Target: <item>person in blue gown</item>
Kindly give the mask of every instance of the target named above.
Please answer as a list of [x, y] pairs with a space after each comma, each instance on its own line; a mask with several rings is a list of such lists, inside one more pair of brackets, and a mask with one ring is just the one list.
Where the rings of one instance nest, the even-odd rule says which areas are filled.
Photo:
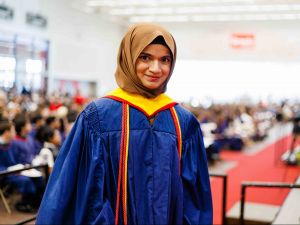
[[11, 143], [11, 150], [13, 153], [15, 160], [17, 164], [31, 164], [32, 161], [36, 153], [34, 142], [34, 141], [29, 135], [30, 130], [31, 132], [31, 125], [29, 119], [28, 119], [26, 114], [17, 114], [14, 119], [13, 121], [15, 128], [16, 132], [16, 136], [13, 139]]
[[32, 143], [33, 147], [33, 152], [34, 156], [38, 155], [40, 151], [43, 147], [43, 144], [36, 138], [36, 134], [38, 129], [45, 124], [45, 121], [41, 113], [37, 111], [35, 111], [30, 114], [31, 130], [28, 135], [28, 137]]
[[[17, 210], [24, 212], [35, 212], [40, 202], [41, 198], [40, 196], [42, 192], [42, 188], [43, 182], [41, 179], [28, 177], [17, 174], [18, 175], [9, 175], [5, 177], [0, 178], [0, 185], [7, 186], [13, 189], [17, 189], [21, 195], [21, 199], [17, 202], [15, 206]], [[17, 164], [15, 159], [11, 148], [12, 146], [11, 141], [14, 135], [14, 129], [13, 124], [6, 119], [1, 117], [0, 122], [0, 171], [6, 171], [8, 168]]]
[[118, 63], [115, 76], [119, 88], [103, 97], [92, 102], [80, 113], [70, 133], [61, 148], [44, 195], [37, 217], [36, 224], [212, 224], [212, 201], [205, 149], [203, 143], [203, 136], [197, 119], [188, 111], [164, 94], [176, 61], [176, 44], [171, 34], [159, 25], [147, 23], [132, 25], [123, 38], [120, 47], [118, 57]]

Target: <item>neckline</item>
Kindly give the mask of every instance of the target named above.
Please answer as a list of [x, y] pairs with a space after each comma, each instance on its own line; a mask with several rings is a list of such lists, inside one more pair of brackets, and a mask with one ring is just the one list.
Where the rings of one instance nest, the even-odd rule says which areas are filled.
[[[140, 95], [136, 94], [129, 93], [125, 91], [120, 88], [118, 88], [107, 94], [104, 98], [110, 98], [120, 102], [126, 103], [135, 108], [136, 108], [145, 114], [148, 118], [158, 113], [159, 112], [172, 107], [178, 103], [165, 94], [158, 95], [157, 97], [153, 98], [146, 98]], [[154, 125], [154, 120], [153, 123]]]

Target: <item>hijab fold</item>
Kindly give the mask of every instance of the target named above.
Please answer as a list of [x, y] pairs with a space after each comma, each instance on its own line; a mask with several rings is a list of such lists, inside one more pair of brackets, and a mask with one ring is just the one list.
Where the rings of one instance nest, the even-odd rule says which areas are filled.
[[[167, 85], [173, 71], [176, 59], [176, 44], [174, 39], [170, 33], [162, 27], [158, 25], [149, 23], [140, 23], [134, 25], [130, 27], [121, 42], [118, 54], [118, 58], [117, 67], [115, 74], [115, 78], [117, 83], [120, 88], [127, 92], [135, 94], [139, 94], [147, 98], [153, 98], [166, 91]], [[170, 50], [172, 57], [172, 61], [170, 73], [168, 78], [165, 83], [156, 89], [149, 89], [143, 86], [142, 82], [141, 82], [136, 73], [135, 68], [136, 61], [143, 50], [155, 39], [160, 36], [162, 36], [167, 46]]]

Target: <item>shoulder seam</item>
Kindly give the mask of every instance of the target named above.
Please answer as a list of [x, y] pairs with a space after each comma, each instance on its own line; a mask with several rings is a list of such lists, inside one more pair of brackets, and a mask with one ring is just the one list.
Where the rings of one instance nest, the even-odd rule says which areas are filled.
[[87, 121], [89, 129], [94, 132], [94, 133], [99, 135], [101, 133], [100, 124], [99, 115], [97, 109], [97, 107], [94, 101], [93, 101], [85, 108], [83, 112], [85, 120]]

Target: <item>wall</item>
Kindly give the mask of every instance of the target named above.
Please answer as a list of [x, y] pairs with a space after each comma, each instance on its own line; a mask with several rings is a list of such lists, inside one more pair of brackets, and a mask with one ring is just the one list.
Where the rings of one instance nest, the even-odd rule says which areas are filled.
[[[278, 61], [299, 62], [300, 58], [300, 20], [296, 21], [250, 22], [239, 22], [215, 23], [211, 22], [207, 23], [192, 23], [188, 25], [184, 24], [165, 24], [171, 30], [174, 35], [178, 45], [179, 58], [184, 59], [217, 60], [232, 60], [255, 61]], [[255, 38], [255, 44], [254, 48], [246, 49], [234, 49], [230, 47], [230, 36], [234, 33], [247, 33], [254, 34]]]
[[[177, 64], [175, 68], [173, 76], [168, 85], [168, 93], [176, 99], [184, 101], [195, 98], [202, 102], [220, 101], [225, 102], [238, 101], [242, 99], [249, 99], [257, 101], [279, 101], [287, 99], [299, 101], [300, 91], [298, 87], [300, 70], [300, 21], [275, 21], [273, 22], [246, 22], [224, 23], [214, 23], [172, 24], [165, 24], [172, 32], [177, 42], [178, 51]], [[233, 33], [253, 34], [255, 38], [255, 45], [250, 48], [232, 48], [230, 44], [230, 38]]]
[[[97, 95], [101, 95], [114, 87], [113, 75], [115, 68], [117, 51], [121, 34], [119, 26], [104, 20], [102, 15], [91, 15], [85, 14], [73, 8], [71, 0], [11, 0], [5, 3], [15, 9], [15, 16], [13, 21], [0, 20], [0, 32], [5, 32], [16, 33], [20, 35], [29, 36], [46, 39], [50, 41], [49, 59], [49, 92], [55, 90], [54, 83], [54, 79], [93, 81], [97, 82]], [[48, 25], [46, 29], [42, 29], [31, 27], [25, 23], [25, 15], [27, 11], [34, 12], [38, 12], [48, 18]]]

